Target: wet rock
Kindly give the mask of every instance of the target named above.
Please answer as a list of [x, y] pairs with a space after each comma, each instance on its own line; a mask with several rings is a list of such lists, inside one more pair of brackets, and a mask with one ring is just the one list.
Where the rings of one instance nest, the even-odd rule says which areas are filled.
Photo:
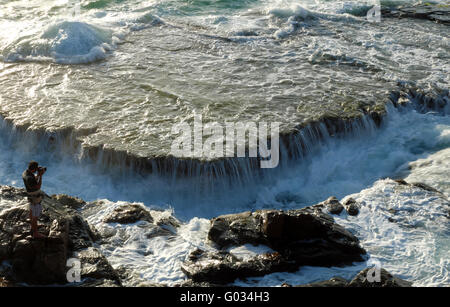
[[263, 210], [220, 216], [212, 220], [208, 238], [216, 244], [219, 248], [223, 249], [232, 245], [255, 244], [264, 244], [277, 252], [257, 256], [245, 260], [238, 258], [223, 250], [217, 253], [198, 250], [192, 253], [188, 261], [183, 264], [183, 271], [196, 282], [222, 283], [231, 281], [238, 277], [259, 276], [278, 271], [292, 271], [303, 265], [324, 266], [330, 266], [350, 264], [356, 261], [362, 261], [361, 255], [366, 253], [359, 245], [358, 239], [342, 227], [334, 222], [332, 217], [311, 207], [302, 209], [285, 211], [277, 210]]
[[317, 282], [301, 285], [295, 286], [298, 287], [345, 287], [348, 285], [348, 281], [346, 279], [339, 277], [334, 277], [329, 280], [325, 281]]
[[86, 249], [79, 252], [77, 256], [81, 263], [81, 275], [83, 279], [88, 279], [84, 281], [85, 284], [89, 283], [91, 285], [95, 284], [96, 285], [111, 286], [113, 285], [118, 286], [122, 285], [118, 274], [112, 267], [108, 261], [102, 253], [98, 249], [91, 247]]
[[140, 221], [146, 221], [153, 224], [153, 219], [149, 211], [141, 205], [135, 204], [127, 204], [119, 207], [115, 208], [113, 212], [104, 219], [104, 222], [109, 223], [116, 223], [127, 224], [134, 223]]
[[334, 214], [338, 215], [343, 211], [344, 207], [339, 201], [336, 197], [332, 196], [325, 201], [324, 204], [329, 212], [332, 214]]
[[82, 208], [86, 203], [85, 201], [81, 199], [76, 197], [72, 197], [64, 194], [59, 194], [55, 195], [52, 195], [51, 198], [55, 199], [57, 202], [63, 205], [76, 210]]
[[[9, 191], [7, 198], [17, 201], [18, 205], [0, 213], [0, 262], [6, 260], [11, 266], [0, 268], [0, 275], [4, 276], [10, 282], [36, 284], [67, 284], [66, 274], [68, 270], [67, 259], [73, 257], [74, 253], [93, 246], [96, 236], [88, 224], [71, 205], [64, 201], [60, 203], [58, 199], [68, 199], [63, 196], [62, 198], [45, 196], [42, 201], [43, 211], [39, 219], [39, 232], [49, 237], [41, 239], [33, 239], [30, 234], [29, 210], [26, 205], [26, 195], [23, 189], [1, 187], [1, 189]], [[3, 193], [0, 197], [4, 198]]]
[[348, 214], [352, 216], [355, 216], [359, 214], [359, 206], [356, 201], [352, 198], [350, 198], [345, 201], [344, 205]]
[[424, 19], [444, 24], [450, 24], [450, 6], [446, 5], [426, 3], [427, 4], [411, 5], [405, 5], [394, 9], [387, 7], [383, 7], [381, 12], [383, 17], [409, 18]]
[[0, 288], [5, 287], [10, 287], [15, 286], [12, 283], [2, 277], [0, 277]]
[[412, 283], [399, 278], [394, 276], [384, 269], [380, 267], [379, 277], [375, 271], [375, 268], [366, 268], [357, 274], [353, 279], [348, 285], [350, 287], [411, 287]]
[[223, 251], [218, 253], [212, 252], [208, 252], [198, 249], [191, 253], [188, 261], [181, 266], [182, 271], [194, 282], [206, 282], [219, 284], [223, 284], [231, 282], [238, 278], [250, 276], [263, 276], [274, 272], [285, 271], [293, 271], [297, 267], [294, 262], [285, 260], [282, 255], [278, 253], [259, 255], [248, 260], [242, 260], [233, 255], [228, 252]]
[[209, 239], [222, 247], [233, 245], [242, 245], [247, 243], [256, 244], [265, 244], [266, 240], [261, 230], [263, 221], [261, 214], [253, 214], [250, 212], [245, 212], [243, 213], [220, 216], [211, 220], [211, 227], [208, 234]]
[[395, 179], [394, 181], [401, 185], [410, 186], [416, 187], [424, 190], [430, 192], [441, 194], [443, 194], [442, 192], [424, 183], [418, 182], [413, 183], [409, 183], [402, 179]]
[[358, 273], [351, 281], [345, 279], [340, 277], [334, 277], [329, 280], [294, 286], [297, 287], [411, 287], [412, 283], [401, 279], [394, 276], [384, 269], [380, 267], [379, 275], [375, 272], [375, 268], [366, 268]]
[[401, 179], [395, 179], [394, 181], [399, 184], [402, 185], [408, 185], [408, 184], [405, 180]]
[[430, 186], [423, 183], [411, 183], [413, 184], [410, 184], [414, 186], [430, 192], [433, 192], [441, 194], [443, 193], [438, 190]]
[[175, 218], [172, 216], [169, 216], [161, 218], [156, 222], [156, 225], [161, 226], [169, 226], [176, 229], [176, 228], [180, 227], [181, 223]]

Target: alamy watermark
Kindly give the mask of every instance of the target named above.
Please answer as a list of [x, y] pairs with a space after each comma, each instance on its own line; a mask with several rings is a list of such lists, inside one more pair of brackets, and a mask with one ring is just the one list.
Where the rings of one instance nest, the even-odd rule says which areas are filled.
[[66, 278], [69, 283], [80, 282], [81, 280], [81, 263], [79, 259], [75, 258], [69, 258], [66, 263], [66, 266], [69, 267], [69, 268], [66, 274]]
[[274, 122], [270, 123], [270, 135], [269, 132], [269, 124], [266, 122], [239, 122], [233, 123], [228, 122], [222, 125], [217, 122], [212, 122], [203, 124], [201, 115], [195, 115], [192, 128], [187, 122], [178, 123], [172, 127], [172, 135], [178, 135], [173, 141], [171, 147], [171, 154], [178, 157], [193, 158], [200, 158], [205, 157], [212, 158], [235, 157], [246, 157], [246, 152], [248, 149], [248, 157], [260, 157], [260, 168], [275, 168], [279, 162], [279, 122]]
[[367, 271], [366, 275], [366, 279], [369, 283], [373, 283], [375, 282], [380, 283], [381, 281], [381, 262], [375, 259], [369, 259], [368, 263], [367, 261], [368, 266], [374, 266]]

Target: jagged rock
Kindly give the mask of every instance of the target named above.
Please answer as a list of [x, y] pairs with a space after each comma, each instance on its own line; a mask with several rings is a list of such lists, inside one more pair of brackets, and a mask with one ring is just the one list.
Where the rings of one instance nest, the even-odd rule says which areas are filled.
[[441, 194], [443, 193], [438, 190], [426, 184], [422, 183], [411, 183], [413, 184], [410, 184], [414, 186], [430, 192], [433, 192]]
[[402, 185], [409, 185], [405, 180], [401, 179], [395, 179], [394, 181], [399, 184]]
[[301, 285], [295, 286], [298, 287], [346, 287], [348, 283], [349, 282], [345, 279], [340, 277], [334, 277], [329, 280], [325, 281], [317, 282]]
[[262, 228], [262, 216], [259, 214], [253, 214], [250, 212], [244, 212], [244, 213], [225, 215], [220, 216], [211, 220], [211, 227], [208, 234], [208, 238], [220, 246], [223, 247], [231, 245], [242, 245], [247, 243], [256, 244], [265, 244], [266, 241], [261, 230]]
[[208, 238], [223, 249], [232, 245], [255, 244], [265, 244], [277, 252], [261, 255], [245, 260], [238, 258], [227, 252], [209, 253], [197, 250], [192, 253], [189, 259], [182, 267], [183, 271], [196, 282], [222, 283], [231, 281], [238, 277], [259, 276], [278, 271], [292, 271], [303, 265], [330, 266], [349, 264], [356, 261], [363, 261], [361, 255], [366, 253], [359, 245], [358, 239], [342, 227], [334, 222], [332, 217], [312, 207], [296, 210], [283, 211], [279, 210], [262, 210], [222, 216], [212, 219]]
[[175, 218], [172, 216], [167, 216], [169, 217], [164, 217], [159, 219], [156, 224], [159, 226], [168, 226], [172, 227], [176, 229], [176, 228], [180, 227], [181, 223]]
[[345, 201], [344, 205], [348, 214], [352, 216], [355, 216], [359, 214], [359, 207], [357, 203], [353, 198], [350, 198]]
[[[380, 267], [379, 275], [380, 279], [377, 281], [377, 276], [375, 272], [375, 268], [366, 268], [358, 273], [351, 281], [345, 279], [340, 277], [334, 277], [329, 280], [300, 285], [294, 287], [408, 287], [413, 286], [411, 282], [406, 281], [394, 276], [384, 269]], [[371, 274], [372, 283], [367, 279], [368, 274]]]
[[425, 19], [433, 21], [444, 24], [450, 24], [450, 6], [446, 5], [439, 4], [425, 3], [427, 4], [412, 5], [407, 5], [396, 8], [383, 7], [381, 12], [383, 17], [411, 18]]
[[222, 287], [225, 285], [221, 284], [213, 284], [206, 282], [194, 282], [194, 281], [190, 279], [178, 284], [174, 285], [174, 287]]
[[[68, 200], [65, 196], [59, 197], [50, 197], [45, 195], [42, 202], [43, 212], [39, 219], [39, 232], [49, 237], [41, 239], [33, 239], [30, 235], [29, 211], [26, 205], [26, 194], [24, 189], [9, 187], [1, 187], [2, 191], [7, 191], [7, 198], [18, 202], [18, 206], [2, 211], [0, 215], [0, 263], [5, 260], [11, 265], [0, 275], [5, 276], [8, 281], [17, 283], [44, 284], [67, 283], [67, 260], [75, 253], [92, 246], [97, 236], [91, 229], [86, 221], [66, 202], [60, 203], [60, 199]], [[1, 197], [6, 197], [2, 192]]]
[[182, 271], [194, 282], [207, 282], [219, 284], [229, 283], [240, 277], [255, 276], [261, 276], [275, 272], [282, 271], [294, 271], [297, 267], [295, 263], [285, 259], [278, 253], [259, 255], [248, 260], [242, 260], [233, 255], [228, 252], [223, 251], [218, 253], [212, 252], [207, 252], [198, 249], [190, 254], [188, 261], [181, 266]]
[[117, 286], [121, 286], [121, 282], [118, 274], [112, 267], [108, 261], [105, 257], [97, 248], [90, 247], [84, 250], [83, 250], [77, 254], [77, 258], [81, 261], [81, 277], [88, 279], [87, 283], [91, 283], [100, 284], [104, 286], [109, 286], [113, 285]]
[[51, 197], [63, 205], [73, 209], [79, 209], [83, 207], [86, 203], [85, 201], [81, 199], [76, 197], [72, 197], [65, 194], [58, 194], [56, 195], [52, 195]]
[[[373, 273], [375, 268], [366, 268], [357, 274], [351, 282], [347, 285], [350, 287], [411, 287], [412, 283], [399, 278], [394, 276], [384, 269], [380, 267], [380, 277], [379, 281], [376, 280], [376, 273]], [[368, 274], [372, 274], [372, 278], [375, 278], [372, 282], [367, 279]]]
[[146, 221], [152, 224], [153, 219], [150, 213], [147, 209], [140, 205], [136, 204], [127, 204], [119, 207], [115, 208], [113, 212], [104, 219], [104, 222], [109, 223], [116, 223], [127, 224], [134, 223], [138, 221]]
[[332, 196], [333, 197], [328, 198], [324, 203], [330, 213], [338, 215], [343, 211], [344, 207], [339, 201], [336, 197]]

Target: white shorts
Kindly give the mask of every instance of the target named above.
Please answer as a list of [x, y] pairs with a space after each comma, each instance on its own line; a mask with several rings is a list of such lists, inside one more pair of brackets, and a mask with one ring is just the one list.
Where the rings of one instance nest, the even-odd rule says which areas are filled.
[[31, 212], [32, 217], [39, 218], [39, 217], [42, 212], [42, 205], [40, 203], [36, 204], [33, 204], [29, 203], [29, 208]]
[[39, 190], [34, 192], [28, 193], [29, 209], [31, 211], [32, 217], [34, 217], [38, 218], [42, 212], [42, 207], [41, 202], [43, 198], [43, 193]]

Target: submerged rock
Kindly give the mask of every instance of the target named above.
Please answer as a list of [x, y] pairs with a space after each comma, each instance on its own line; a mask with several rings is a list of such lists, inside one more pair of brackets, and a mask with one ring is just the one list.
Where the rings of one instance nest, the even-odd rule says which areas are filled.
[[146, 221], [153, 224], [153, 219], [150, 213], [147, 209], [140, 205], [136, 204], [125, 204], [127, 205], [120, 206], [114, 209], [114, 211], [104, 219], [104, 222], [109, 223], [114, 223], [129, 224], [134, 223], [138, 221]]
[[292, 271], [303, 265], [324, 266], [340, 266], [363, 260], [362, 256], [366, 251], [360, 247], [357, 238], [341, 226], [335, 223], [332, 217], [322, 212], [317, 208], [308, 207], [303, 209], [286, 211], [276, 210], [263, 210], [220, 216], [211, 220], [211, 227], [207, 237], [221, 249], [234, 245], [237, 246], [249, 243], [255, 245], [264, 244], [276, 251], [275, 253], [263, 254], [246, 260], [238, 258], [227, 252], [223, 251], [216, 253], [197, 250], [191, 254], [189, 260], [183, 264], [182, 269], [188, 277], [197, 282], [228, 283], [239, 277], [258, 276], [280, 271]]

